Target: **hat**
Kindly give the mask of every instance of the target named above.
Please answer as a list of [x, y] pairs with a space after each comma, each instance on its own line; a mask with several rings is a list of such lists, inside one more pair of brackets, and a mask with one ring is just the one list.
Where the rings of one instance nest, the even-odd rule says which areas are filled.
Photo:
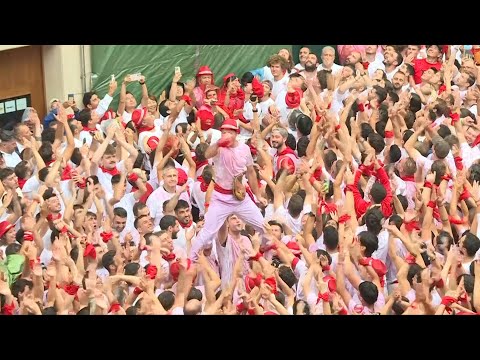
[[143, 119], [147, 113], [148, 109], [146, 107], [142, 107], [144, 108], [136, 109], [133, 111], [131, 120], [132, 120], [136, 127], [138, 127], [140, 126]]
[[215, 121], [214, 120], [214, 116], [212, 112], [207, 110], [202, 109], [197, 111], [197, 118], [201, 120], [200, 121], [202, 131], [204, 131], [208, 130], [213, 127]]
[[153, 152], [156, 149], [159, 142], [159, 138], [156, 136], [150, 136], [147, 141], [147, 144]]
[[216, 91], [220, 88], [214, 85], [207, 85], [205, 88], [204, 93], [206, 96], [207, 92], [212, 91]]
[[4, 236], [14, 225], [7, 221], [4, 221], [0, 222], [0, 238]]
[[236, 120], [230, 118], [226, 118], [220, 128], [220, 130], [234, 130], [238, 132], [239, 132], [239, 128], [238, 128]]
[[296, 255], [300, 255], [301, 253], [300, 247], [299, 246], [297, 242], [293, 241], [289, 241], [286, 245], [288, 249], [290, 249], [293, 254]]
[[200, 67], [196, 75], [196, 77], [198, 77], [202, 75], [209, 75], [213, 76], [213, 72], [211, 70], [208, 65], [205, 65]]
[[50, 99], [49, 104], [51, 107], [52, 103], [56, 102], [60, 102], [61, 101], [57, 98], [54, 98]]
[[178, 184], [179, 186], [183, 186], [187, 181], [188, 180], [188, 176], [184, 170], [180, 168], [177, 168], [178, 178]]
[[232, 77], [236, 77], [235, 73], [230, 73], [228, 74], [223, 77], [223, 82], [224, 86], [225, 86], [228, 79]]

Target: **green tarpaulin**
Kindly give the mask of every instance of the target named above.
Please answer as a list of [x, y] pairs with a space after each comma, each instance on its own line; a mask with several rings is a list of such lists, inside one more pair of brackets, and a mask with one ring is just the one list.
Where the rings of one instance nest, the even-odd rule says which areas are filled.
[[[183, 75], [182, 82], [193, 79], [198, 68], [203, 65], [209, 65], [214, 73], [216, 85], [221, 85], [222, 77], [231, 71], [241, 77], [244, 72], [265, 66], [268, 58], [283, 48], [291, 49], [293, 45], [92, 45], [92, 72], [97, 75], [92, 84], [93, 88], [102, 97], [107, 91], [111, 75], [114, 74], [119, 84], [119, 88], [116, 93], [111, 107], [116, 110], [118, 102], [118, 95], [121, 82], [126, 75], [140, 72], [145, 75], [149, 92], [158, 97], [161, 93], [172, 80], [175, 66], [180, 66]], [[139, 101], [141, 94], [140, 85], [132, 83], [127, 88]]]

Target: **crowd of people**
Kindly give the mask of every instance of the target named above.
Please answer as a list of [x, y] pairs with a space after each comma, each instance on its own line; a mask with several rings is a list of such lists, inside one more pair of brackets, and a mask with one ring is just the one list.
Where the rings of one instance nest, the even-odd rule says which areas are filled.
[[[21, 121], [11, 126], [2, 125], [0, 135], [0, 308], [3, 315], [340, 315], [379, 314], [480, 315], [480, 118], [476, 112], [480, 103], [480, 45], [343, 45], [323, 48], [321, 54], [314, 54], [307, 45], [299, 50], [299, 64], [293, 63], [291, 51], [284, 49], [266, 59], [266, 66], [241, 74], [230, 73], [218, 80], [209, 64], [198, 67], [195, 79], [184, 80], [178, 67], [172, 74], [171, 83], [159, 98], [149, 93], [147, 77], [126, 76], [119, 86], [113, 79], [107, 94], [85, 93], [81, 106], [70, 100], [51, 99], [48, 115], [27, 107]], [[129, 90], [140, 87], [142, 95], [138, 101]], [[119, 92], [119, 106], [112, 110], [112, 99]], [[338, 51], [340, 64], [333, 63]]]

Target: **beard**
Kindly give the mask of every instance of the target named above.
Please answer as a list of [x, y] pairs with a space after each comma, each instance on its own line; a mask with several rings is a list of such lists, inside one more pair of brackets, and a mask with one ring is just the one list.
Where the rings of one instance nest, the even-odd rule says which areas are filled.
[[312, 72], [317, 70], [317, 66], [315, 65], [309, 65], [305, 64], [305, 71], [308, 72]]
[[177, 239], [178, 231], [176, 232], [172, 232], [172, 239]]

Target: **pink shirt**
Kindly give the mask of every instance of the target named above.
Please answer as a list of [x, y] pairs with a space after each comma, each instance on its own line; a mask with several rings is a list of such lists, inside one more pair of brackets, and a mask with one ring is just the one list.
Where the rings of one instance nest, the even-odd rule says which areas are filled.
[[195, 102], [195, 106], [198, 110], [203, 104], [204, 96], [204, 90], [203, 90], [199, 87], [195, 87], [193, 90], [195, 96], [196, 104]]
[[[216, 249], [219, 261], [219, 266], [222, 284], [223, 289], [227, 288], [230, 284], [232, 277], [233, 269], [236, 262], [239, 256], [243, 256], [239, 243], [241, 243], [243, 247], [248, 248], [252, 248], [251, 242], [248, 237], [244, 236], [240, 236], [239, 240], [235, 240], [229, 233], [225, 245], [226, 246], [221, 246], [218, 237], [216, 244]], [[247, 260], [244, 260], [243, 265], [243, 276], [248, 274], [249, 265]]]
[[251, 155], [250, 148], [245, 144], [239, 142], [236, 147], [220, 148], [217, 156], [213, 159], [215, 166], [215, 171], [216, 177], [215, 182], [221, 187], [228, 190], [233, 189], [233, 179], [234, 177], [246, 172], [248, 166], [253, 166], [253, 159]]

